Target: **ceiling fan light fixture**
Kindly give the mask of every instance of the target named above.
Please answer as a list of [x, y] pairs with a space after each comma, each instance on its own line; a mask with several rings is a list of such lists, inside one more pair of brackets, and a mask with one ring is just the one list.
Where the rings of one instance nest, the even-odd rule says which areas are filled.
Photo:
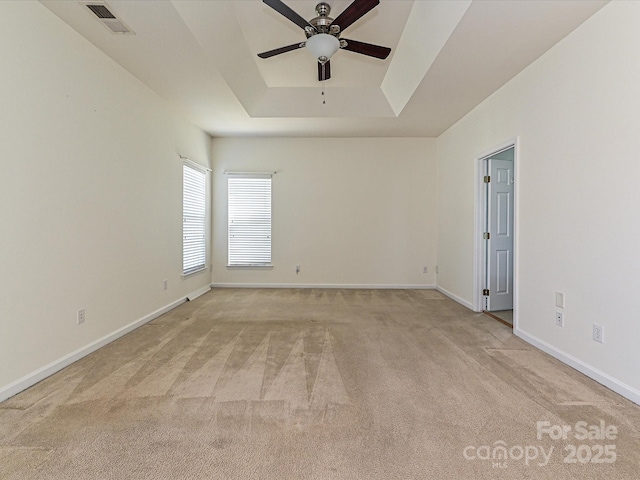
[[340, 47], [340, 41], [335, 36], [324, 33], [319, 33], [308, 38], [306, 42], [306, 47], [317, 60], [322, 64], [326, 63], [331, 57]]

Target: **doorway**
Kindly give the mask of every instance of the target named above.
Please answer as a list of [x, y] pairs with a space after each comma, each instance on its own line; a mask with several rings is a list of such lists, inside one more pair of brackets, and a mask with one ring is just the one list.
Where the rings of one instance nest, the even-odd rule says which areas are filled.
[[491, 153], [477, 157], [478, 187], [476, 225], [478, 241], [476, 243], [477, 270], [474, 300], [476, 309], [509, 326], [514, 328], [515, 278], [515, 196], [516, 142], [513, 141], [495, 149]]

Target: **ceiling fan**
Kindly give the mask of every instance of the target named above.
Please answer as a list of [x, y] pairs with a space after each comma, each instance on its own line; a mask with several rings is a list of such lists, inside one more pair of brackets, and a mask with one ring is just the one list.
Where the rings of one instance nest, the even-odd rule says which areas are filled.
[[308, 21], [302, 17], [280, 0], [263, 0], [263, 2], [299, 26], [304, 30], [307, 40], [258, 54], [260, 58], [267, 58], [301, 48], [306, 47], [318, 61], [318, 81], [326, 81], [331, 77], [330, 58], [338, 49], [346, 50], [381, 59], [386, 59], [392, 49], [386, 47], [340, 38], [341, 33], [347, 28], [379, 4], [380, 0], [355, 0], [335, 19], [329, 17], [331, 6], [323, 1], [316, 6], [316, 17]]

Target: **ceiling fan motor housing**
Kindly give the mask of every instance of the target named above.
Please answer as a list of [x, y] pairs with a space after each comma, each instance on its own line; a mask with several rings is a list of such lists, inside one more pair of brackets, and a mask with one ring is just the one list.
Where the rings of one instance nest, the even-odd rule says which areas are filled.
[[340, 31], [339, 27], [337, 25], [333, 26], [331, 25], [334, 19], [328, 16], [331, 10], [330, 5], [324, 2], [322, 2], [316, 5], [316, 13], [318, 16], [310, 20], [309, 24], [315, 28], [315, 31], [311, 29], [305, 29], [306, 36], [309, 38], [317, 33], [327, 33], [337, 37]]

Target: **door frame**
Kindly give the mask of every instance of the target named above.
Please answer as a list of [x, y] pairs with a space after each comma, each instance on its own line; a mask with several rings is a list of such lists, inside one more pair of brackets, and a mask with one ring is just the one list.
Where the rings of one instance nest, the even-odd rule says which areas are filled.
[[513, 250], [513, 269], [514, 311], [513, 328], [516, 329], [517, 321], [518, 289], [518, 231], [519, 177], [519, 137], [514, 137], [483, 152], [475, 157], [474, 161], [475, 177], [475, 214], [474, 237], [474, 262], [473, 285], [473, 310], [481, 313], [484, 309], [484, 297], [482, 293], [486, 276], [486, 269], [485, 248], [483, 236], [485, 225], [486, 206], [484, 178], [484, 162], [490, 157], [510, 148], [514, 147], [514, 187]]

